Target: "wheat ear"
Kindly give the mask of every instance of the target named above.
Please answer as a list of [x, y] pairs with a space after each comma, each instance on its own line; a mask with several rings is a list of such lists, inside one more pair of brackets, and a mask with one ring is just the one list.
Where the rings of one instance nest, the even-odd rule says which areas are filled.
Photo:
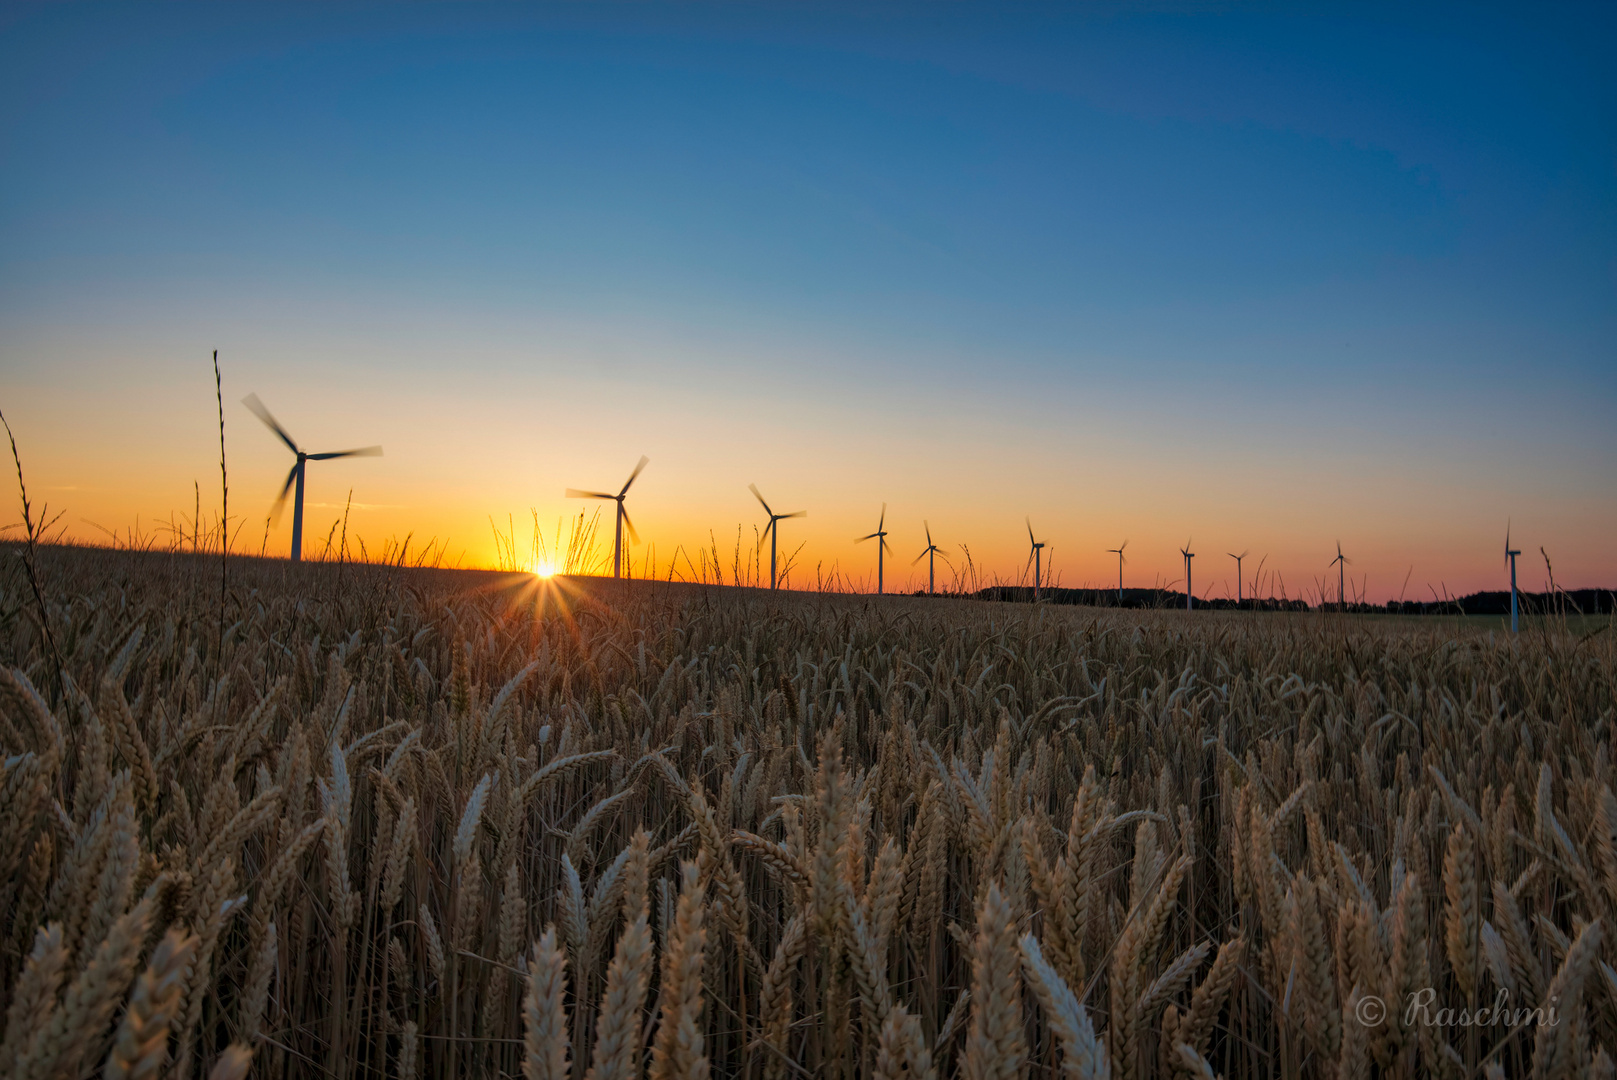
[[525, 1032], [525, 1052], [523, 1070], [526, 1080], [568, 1080], [569, 1024], [564, 1000], [566, 959], [565, 952], [557, 946], [555, 928], [548, 926], [539, 941], [534, 944], [529, 962], [529, 979], [523, 1005]]
[[195, 935], [173, 928], [168, 931], [153, 953], [147, 968], [138, 979], [103, 1070], [104, 1080], [143, 1080], [156, 1076], [165, 1063], [170, 1028], [177, 1012], [187, 970], [199, 943]]
[[1547, 989], [1542, 1005], [1557, 1012], [1554, 1021], [1539, 1024], [1535, 1033], [1533, 1062], [1535, 1079], [1557, 1080], [1582, 1074], [1587, 1046], [1582, 1044], [1584, 1027], [1583, 1008], [1584, 985], [1598, 958], [1602, 934], [1598, 918], [1584, 927], [1568, 949], [1565, 959]]
[[1480, 906], [1472, 833], [1462, 824], [1456, 824], [1447, 841], [1443, 875], [1446, 902], [1445, 919], [1445, 942], [1448, 959], [1460, 988], [1468, 1001], [1476, 1001], [1479, 960]]
[[592, 1063], [585, 1080], [633, 1080], [638, 1075], [641, 1050], [642, 1012], [649, 983], [652, 951], [645, 869], [648, 836], [642, 829], [634, 837], [628, 877], [633, 881], [625, 898], [625, 907], [636, 907], [616, 944], [614, 956], [608, 968], [605, 992], [600, 1006]]
[[1014, 915], [997, 882], [990, 884], [978, 917], [978, 931], [973, 947], [972, 1009], [963, 1068], [966, 1080], [1010, 1080], [1020, 1076], [1026, 1054], [1020, 991], [1019, 964]]
[[935, 1080], [936, 1072], [930, 1052], [926, 1047], [918, 1018], [909, 1014], [902, 1005], [897, 1005], [889, 1012], [881, 1027], [875, 1063], [875, 1080]]
[[703, 891], [697, 865], [687, 862], [682, 864], [682, 884], [673, 926], [669, 928], [663, 961], [660, 991], [662, 999], [661, 1017], [653, 1045], [651, 1080], [706, 1080], [709, 1070], [700, 1018], [702, 1007], [702, 978], [705, 942]]
[[47, 1026], [34, 1033], [32, 1044], [14, 1076], [19, 1080], [76, 1073], [88, 1040], [101, 1036], [130, 983], [151, 918], [151, 907], [145, 900], [116, 921], [82, 973], [73, 982], [60, 1006], [53, 1011]]
[[1061, 1044], [1063, 1058], [1061, 1075], [1068, 1080], [1101, 1080], [1111, 1075], [1104, 1045], [1098, 1040], [1086, 1011], [1067, 984], [1044, 957], [1038, 942], [1030, 932], [1021, 939], [1020, 948], [1024, 972], [1051, 1029]]
[[806, 909], [800, 908], [785, 927], [780, 942], [764, 976], [759, 998], [763, 1037], [771, 1049], [765, 1056], [763, 1071], [765, 1080], [782, 1080], [786, 1074], [789, 1057], [788, 1038], [794, 1007], [791, 983], [796, 967], [806, 948]]
[[209, 1080], [246, 1080], [253, 1057], [252, 1049], [240, 1043], [234, 1043], [227, 1047], [215, 1063], [209, 1074]]
[[275, 922], [269, 922], [263, 941], [252, 959], [248, 974], [242, 1006], [242, 1025], [243, 1039], [250, 1045], [256, 1042], [261, 1034], [269, 999], [270, 985], [275, 972], [275, 963], [278, 953], [278, 932]]
[[52, 923], [37, 930], [33, 947], [22, 972], [12, 989], [13, 998], [8, 1009], [4, 1041], [0, 1045], [0, 1075], [10, 1075], [28, 1042], [45, 1026], [56, 1006], [57, 994], [63, 978], [66, 962], [62, 924]]
[[1221, 945], [1212, 965], [1192, 995], [1190, 1008], [1181, 1027], [1180, 1038], [1199, 1053], [1204, 1052], [1218, 1015], [1240, 970], [1240, 966], [1244, 957], [1245, 943], [1244, 938], [1236, 938]]

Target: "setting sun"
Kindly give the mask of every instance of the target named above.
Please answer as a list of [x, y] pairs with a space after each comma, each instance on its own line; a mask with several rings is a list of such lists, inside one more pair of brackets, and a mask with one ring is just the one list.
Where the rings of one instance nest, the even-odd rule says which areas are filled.
[[556, 568], [552, 562], [548, 560], [538, 560], [532, 564], [530, 571], [536, 577], [547, 579], [553, 577], [556, 572]]

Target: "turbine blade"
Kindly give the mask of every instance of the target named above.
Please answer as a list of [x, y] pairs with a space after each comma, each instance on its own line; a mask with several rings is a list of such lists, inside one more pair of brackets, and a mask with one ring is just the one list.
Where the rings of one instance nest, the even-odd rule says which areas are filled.
[[780, 519], [806, 517], [807, 511], [798, 511], [787, 514], [777, 515], [775, 516]]
[[335, 452], [330, 452], [306, 455], [309, 460], [325, 460], [356, 456], [371, 457], [383, 456], [383, 450], [381, 446], [371, 446], [357, 449]]
[[928, 549], [924, 550], [912, 561], [911, 565], [914, 565], [926, 557], [932, 549], [929, 547]]
[[884, 529], [886, 505], [885, 501], [882, 505], [878, 526], [878, 532]]
[[620, 496], [624, 495], [649, 462], [649, 458], [643, 455], [635, 468], [619, 493]]
[[854, 543], [861, 543], [876, 536], [878, 534], [870, 534], [868, 535], [854, 538]]
[[1031, 525], [1030, 518], [1027, 518], [1027, 526], [1030, 542], [1031, 543], [1036, 543]]
[[748, 484], [749, 489], [771, 517], [773, 519], [775, 516], [767, 503], [759, 492], [755, 484]]
[[929, 522], [924, 520], [924, 525], [929, 548], [933, 546], [933, 542], [930, 533]]
[[625, 507], [619, 501], [619, 512], [620, 512], [632, 543], [636, 544], [641, 543], [638, 534], [634, 527]]
[[565, 493], [565, 498], [584, 498], [615, 499], [616, 497], [607, 493], [587, 491], [583, 491], [578, 489], [568, 488]]
[[1126, 548], [1129, 541], [1126, 539], [1120, 546], [1119, 553], [1121, 554], [1122, 550]]
[[263, 404], [255, 393], [249, 393], [241, 402], [251, 411], [268, 427], [295, 453], [300, 453], [299, 447]]
[[296, 480], [298, 471], [298, 467], [295, 463], [288, 474], [286, 481], [277, 497], [276, 502], [277, 509], [283, 503]]

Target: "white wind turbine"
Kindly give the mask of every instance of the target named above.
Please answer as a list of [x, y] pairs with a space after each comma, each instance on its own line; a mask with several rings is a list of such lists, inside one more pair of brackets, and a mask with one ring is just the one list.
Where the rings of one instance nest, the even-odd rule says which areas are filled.
[[1186, 602], [1187, 611], [1192, 610], [1193, 606], [1192, 571], [1191, 560], [1196, 556], [1189, 549], [1191, 540], [1187, 539], [1187, 546], [1181, 550], [1184, 557], [1187, 601]]
[[1034, 586], [1033, 590], [1035, 603], [1039, 602], [1040, 596], [1042, 557], [1042, 549], [1046, 546], [1046, 542], [1036, 541], [1029, 517], [1027, 524], [1031, 548], [1031, 553], [1035, 571]]
[[1339, 540], [1337, 546], [1337, 554], [1330, 565], [1337, 565], [1339, 570], [1339, 609], [1345, 613], [1347, 609], [1345, 602], [1345, 567], [1350, 561], [1343, 555]]
[[1128, 540], [1126, 539], [1117, 549], [1105, 549], [1110, 553], [1116, 553], [1119, 557], [1119, 577], [1118, 598], [1121, 607], [1123, 600], [1123, 567], [1126, 560], [1123, 553], [1127, 546]]
[[1516, 557], [1520, 554], [1520, 550], [1512, 550], [1510, 540], [1510, 525], [1507, 519], [1507, 534], [1505, 544], [1505, 556], [1510, 572], [1511, 598], [1511, 629], [1513, 634], [1518, 633], [1518, 614], [1519, 610], [1516, 573]]
[[884, 530], [885, 514], [885, 503], [883, 503], [877, 531], [862, 537], [856, 538], [854, 542], [859, 543], [872, 539], [878, 539], [878, 595], [883, 594], [884, 551], [891, 550], [885, 538], [889, 534]]
[[624, 502], [626, 493], [650, 460], [643, 456], [618, 494], [567, 489], [564, 496], [568, 498], [589, 498], [616, 501], [613, 555], [613, 578], [621, 578], [624, 567], [624, 556], [622, 548], [623, 533], [626, 525], [632, 542], [638, 543], [639, 539], [625, 508]]
[[924, 521], [927, 541], [927, 547], [912, 561], [912, 565], [919, 562], [921, 558], [927, 558], [929, 562], [929, 584], [928, 595], [935, 595], [935, 556], [943, 550], [934, 544], [930, 535], [929, 523]]
[[764, 531], [770, 535], [771, 545], [771, 582], [770, 587], [773, 591], [777, 586], [777, 577], [776, 564], [778, 533], [778, 521], [786, 519], [806, 516], [806, 510], [785, 514], [775, 514], [764, 499], [754, 484], [749, 484], [749, 489], [759, 501], [769, 516], [769, 522]]
[[1239, 608], [1242, 602], [1242, 562], [1246, 556], [1250, 554], [1249, 549], [1238, 555], [1231, 553], [1226, 553], [1232, 558], [1236, 560], [1237, 564], [1237, 608]]
[[382, 456], [382, 447], [374, 446], [338, 452], [312, 453], [305, 452], [280, 425], [254, 393], [250, 393], [242, 402], [296, 455], [296, 460], [275, 503], [276, 512], [282, 506], [289, 490], [295, 485], [293, 528], [290, 556], [292, 562], [301, 561], [301, 548], [306, 462], [311, 461], [328, 460], [354, 456]]

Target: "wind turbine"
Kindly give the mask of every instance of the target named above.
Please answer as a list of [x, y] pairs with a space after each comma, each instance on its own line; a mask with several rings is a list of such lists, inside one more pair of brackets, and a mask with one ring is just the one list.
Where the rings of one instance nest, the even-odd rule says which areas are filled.
[[632, 543], [638, 543], [639, 539], [625, 508], [624, 502], [627, 491], [650, 460], [643, 455], [632, 473], [617, 495], [568, 488], [565, 493], [566, 498], [590, 498], [616, 501], [613, 559], [614, 578], [621, 578], [624, 561], [622, 549], [623, 530], [627, 527]]
[[1127, 545], [1128, 541], [1127, 539], [1116, 549], [1106, 549], [1110, 553], [1114, 553], [1119, 555], [1119, 585], [1118, 594], [1120, 607], [1122, 605], [1123, 599], [1123, 567], [1125, 560], [1123, 553]]
[[928, 558], [929, 564], [929, 584], [928, 595], [935, 595], [935, 556], [943, 550], [934, 544], [930, 535], [929, 523], [924, 522], [928, 544], [926, 548], [912, 561], [912, 565], [919, 562], [921, 558]]
[[856, 544], [871, 539], [878, 539], [878, 595], [883, 594], [883, 556], [884, 550], [891, 550], [885, 538], [889, 534], [884, 530], [885, 512], [885, 503], [883, 503], [877, 531], [854, 540]]
[[1242, 560], [1250, 553], [1249, 549], [1238, 555], [1231, 553], [1227, 553], [1229, 556], [1237, 561], [1237, 608], [1239, 608], [1242, 602], [1242, 580], [1241, 576], [1242, 572]]
[[1340, 542], [1337, 541], [1337, 554], [1330, 565], [1338, 565], [1339, 571], [1339, 609], [1346, 612], [1345, 598], [1345, 565], [1351, 561], [1346, 559], [1341, 550]]
[[771, 590], [775, 589], [777, 585], [776, 561], [778, 534], [778, 521], [786, 519], [806, 516], [806, 511], [801, 511], [785, 514], [775, 514], [764, 499], [754, 484], [749, 484], [749, 489], [763, 506], [769, 516], [769, 522], [764, 531], [770, 535], [771, 543]]
[[1520, 554], [1520, 550], [1513, 550], [1510, 545], [1510, 526], [1507, 519], [1507, 534], [1505, 546], [1505, 557], [1510, 569], [1511, 589], [1511, 629], [1513, 634], [1518, 633], [1518, 598], [1516, 578], [1516, 557]]
[[1187, 539], [1187, 546], [1181, 550], [1185, 561], [1185, 570], [1187, 599], [1186, 603], [1187, 611], [1192, 610], [1193, 604], [1192, 573], [1192, 565], [1191, 560], [1196, 556], [1189, 549], [1191, 540]]
[[1027, 524], [1035, 569], [1034, 592], [1034, 603], [1038, 602], [1040, 598], [1040, 591], [1042, 560], [1042, 549], [1046, 546], [1045, 542], [1035, 541], [1029, 517]]
[[313, 460], [327, 460], [355, 456], [382, 456], [382, 446], [373, 446], [337, 452], [309, 453], [300, 448], [288, 433], [281, 426], [253, 392], [243, 399], [244, 405], [275, 433], [296, 456], [296, 460], [275, 503], [277, 512], [295, 483], [293, 530], [290, 555], [291, 562], [301, 561], [301, 549], [305, 470], [307, 462]]

